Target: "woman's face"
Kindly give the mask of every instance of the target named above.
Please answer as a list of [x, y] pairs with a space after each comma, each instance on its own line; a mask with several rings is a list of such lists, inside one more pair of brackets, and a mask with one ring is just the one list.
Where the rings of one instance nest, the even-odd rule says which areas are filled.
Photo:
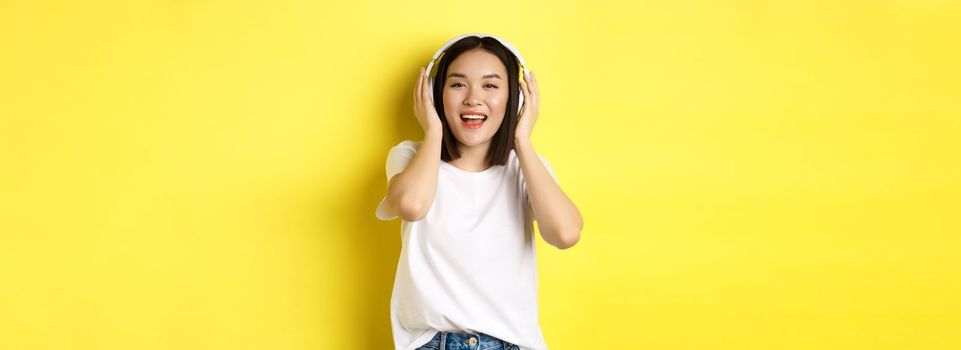
[[[496, 56], [481, 49], [474, 49], [461, 54], [448, 66], [446, 81], [443, 88], [443, 101], [446, 120], [455, 138], [464, 146], [471, 147], [489, 143], [503, 121], [508, 98], [507, 69]], [[487, 118], [475, 119], [474, 115], [481, 115]]]

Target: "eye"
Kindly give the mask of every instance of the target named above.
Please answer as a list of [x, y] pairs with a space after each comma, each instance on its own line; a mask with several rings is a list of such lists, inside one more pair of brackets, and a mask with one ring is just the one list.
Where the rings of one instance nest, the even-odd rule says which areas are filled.
[[459, 83], [455, 83], [449, 86], [452, 87], [456, 87], [464, 84]]
[[491, 86], [489, 87], [497, 88], [497, 86], [492, 84], [488, 84], [485, 86]]

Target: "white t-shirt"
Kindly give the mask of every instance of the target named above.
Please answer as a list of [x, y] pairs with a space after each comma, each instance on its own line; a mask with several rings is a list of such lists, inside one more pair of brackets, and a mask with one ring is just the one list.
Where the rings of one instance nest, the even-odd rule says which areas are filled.
[[[538, 350], [547, 349], [538, 320], [537, 274], [532, 212], [519, 160], [511, 150], [506, 166], [496, 165], [478, 173], [462, 170], [444, 161], [440, 164], [435, 198], [425, 218], [414, 222], [403, 221], [401, 227], [402, 246], [397, 268], [390, 305], [393, 337], [396, 350], [412, 350], [425, 344], [440, 331], [476, 333], [484, 333], [517, 345], [523, 350]], [[386, 165], [387, 181], [405, 169], [422, 142], [406, 140], [391, 148]], [[382, 199], [375, 214], [380, 220], [391, 220], [397, 217], [388, 211], [386, 201]], [[557, 180], [546, 160], [538, 155], [552, 177]]]

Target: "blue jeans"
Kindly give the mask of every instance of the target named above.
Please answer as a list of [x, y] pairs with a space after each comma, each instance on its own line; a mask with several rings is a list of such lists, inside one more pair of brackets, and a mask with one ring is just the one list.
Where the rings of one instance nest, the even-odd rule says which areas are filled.
[[520, 350], [518, 346], [492, 336], [482, 333], [476, 334], [440, 331], [428, 343], [416, 349], [418, 350]]

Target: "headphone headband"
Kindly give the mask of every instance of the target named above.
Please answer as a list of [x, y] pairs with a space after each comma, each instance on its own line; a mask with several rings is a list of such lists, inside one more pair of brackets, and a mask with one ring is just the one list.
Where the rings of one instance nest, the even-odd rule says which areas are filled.
[[433, 56], [426, 69], [429, 76], [433, 66], [441, 55], [451, 46], [458, 41], [466, 37], [475, 36], [482, 38], [489, 37], [499, 41], [503, 45], [512, 52], [520, 64], [521, 70], [525, 76], [528, 72], [525, 61], [516, 48], [509, 42], [494, 35], [482, 33], [471, 33], [460, 35], [451, 39], [438, 49]]

